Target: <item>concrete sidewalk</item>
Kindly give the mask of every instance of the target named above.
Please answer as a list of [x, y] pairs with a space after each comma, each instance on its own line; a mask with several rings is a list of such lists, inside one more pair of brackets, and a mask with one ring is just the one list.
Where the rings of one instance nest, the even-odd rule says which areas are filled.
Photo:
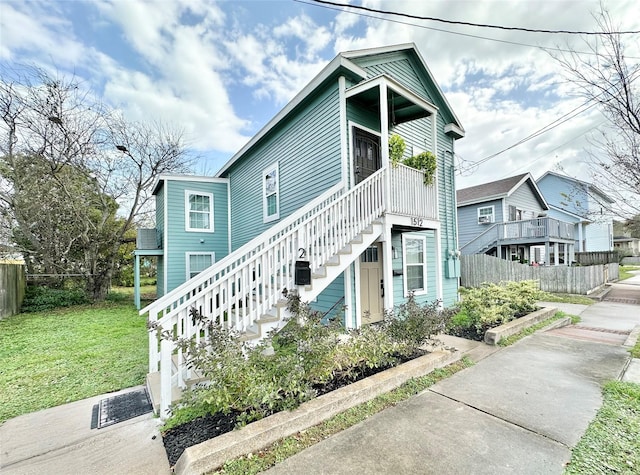
[[[602, 403], [601, 387], [604, 382], [621, 377], [630, 360], [626, 347], [537, 333], [488, 357], [477, 364], [439, 383], [417, 396], [383, 412], [288, 459], [266, 472], [273, 475], [290, 474], [514, 474], [561, 474], [571, 455], [571, 449], [579, 440]], [[561, 308], [568, 314], [579, 314], [590, 325], [628, 329], [640, 324], [639, 306], [601, 302], [593, 305]], [[634, 359], [625, 374], [625, 380], [640, 383], [640, 362]]]
[[92, 409], [101, 399], [142, 388], [136, 387], [20, 416], [9, 420], [0, 427], [0, 474], [5, 475], [82, 475], [86, 474], [97, 475], [130, 474], [153, 475], [170, 473], [168, 461], [158, 429], [160, 422], [151, 413], [99, 429], [91, 429]]
[[[509, 348], [498, 350], [483, 344], [447, 337], [446, 342], [479, 363], [420, 394], [306, 450], [271, 469], [272, 474], [374, 474], [546, 473], [562, 473], [563, 465], [569, 460], [572, 446], [576, 443], [601, 404], [601, 384], [607, 380], [619, 378], [629, 359], [625, 347], [536, 333]], [[140, 388], [129, 389], [13, 418], [0, 426], [0, 472], [4, 475], [44, 474], [51, 475], [104, 474], [169, 474], [170, 469], [159, 432], [159, 420], [148, 414], [101, 429], [90, 429], [92, 409], [101, 399]], [[640, 323], [640, 306], [601, 302], [588, 307], [552, 304], [569, 314], [579, 314], [588, 325], [628, 329]], [[624, 379], [640, 383], [640, 360], [632, 360]]]

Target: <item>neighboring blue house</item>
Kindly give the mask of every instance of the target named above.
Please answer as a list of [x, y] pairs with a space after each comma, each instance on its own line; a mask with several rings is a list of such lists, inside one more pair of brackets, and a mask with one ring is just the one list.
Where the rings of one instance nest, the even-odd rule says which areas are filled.
[[[455, 140], [463, 137], [465, 132], [414, 44], [340, 53], [281, 111], [221, 168], [215, 178], [163, 176], [155, 188], [157, 217], [155, 230], [143, 230], [137, 255], [158, 255], [158, 300], [141, 311], [164, 328], [173, 328], [177, 336], [202, 338], [189, 315], [193, 308], [220, 324], [240, 331], [245, 339], [259, 340], [266, 332], [283, 324], [285, 296], [294, 291], [328, 317], [339, 317], [347, 329], [382, 320], [384, 311], [404, 302], [412, 292], [420, 302], [440, 301], [447, 307], [457, 302], [459, 269], [453, 156]], [[154, 331], [150, 333], [149, 383], [155, 404], [164, 416], [177, 388], [185, 388], [194, 377], [186, 366], [181, 352], [169, 341], [158, 342]], [[388, 142], [393, 133], [402, 136], [407, 144], [406, 157], [428, 151], [436, 156], [437, 170], [432, 184], [425, 185], [423, 172], [401, 165], [390, 165]], [[152, 389], [159, 379], [160, 394]]]
[[574, 226], [570, 223], [547, 216], [550, 208], [531, 175], [527, 173], [463, 189], [457, 190], [457, 213], [460, 250], [464, 254], [487, 254], [509, 260], [515, 260], [525, 263], [551, 264], [570, 263], [574, 257]]
[[607, 210], [614, 201], [610, 197], [597, 187], [587, 182], [553, 172], [547, 172], [537, 180], [537, 184], [550, 206], [549, 216], [575, 223], [576, 250], [580, 252], [605, 251], [610, 251], [614, 249], [613, 236], [613, 218]]

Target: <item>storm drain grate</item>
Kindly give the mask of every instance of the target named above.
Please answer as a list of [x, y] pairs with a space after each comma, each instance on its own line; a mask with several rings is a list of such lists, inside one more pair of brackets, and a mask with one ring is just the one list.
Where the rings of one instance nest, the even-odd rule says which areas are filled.
[[93, 409], [91, 428], [103, 428], [147, 413], [152, 412], [152, 406], [148, 395], [146, 389], [141, 389], [100, 400], [99, 404], [95, 405]]

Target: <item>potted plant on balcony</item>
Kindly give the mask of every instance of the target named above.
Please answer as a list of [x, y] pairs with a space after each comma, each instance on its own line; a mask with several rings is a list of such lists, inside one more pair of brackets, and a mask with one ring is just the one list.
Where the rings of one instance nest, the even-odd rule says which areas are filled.
[[433, 184], [435, 174], [437, 165], [437, 161], [435, 155], [428, 151], [422, 152], [414, 156], [407, 158], [403, 158], [406, 147], [404, 139], [397, 134], [393, 134], [389, 139], [389, 155], [392, 165], [397, 166], [399, 162], [410, 167], [424, 172], [424, 184], [429, 185]]

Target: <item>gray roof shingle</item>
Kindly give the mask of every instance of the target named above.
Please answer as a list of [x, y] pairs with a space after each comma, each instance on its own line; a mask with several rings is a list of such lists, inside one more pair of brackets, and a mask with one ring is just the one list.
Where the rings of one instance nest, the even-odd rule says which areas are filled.
[[511, 190], [524, 178], [530, 174], [525, 173], [523, 174], [475, 186], [457, 190], [457, 202], [459, 206], [467, 203], [479, 201], [489, 198], [500, 198], [508, 195]]

